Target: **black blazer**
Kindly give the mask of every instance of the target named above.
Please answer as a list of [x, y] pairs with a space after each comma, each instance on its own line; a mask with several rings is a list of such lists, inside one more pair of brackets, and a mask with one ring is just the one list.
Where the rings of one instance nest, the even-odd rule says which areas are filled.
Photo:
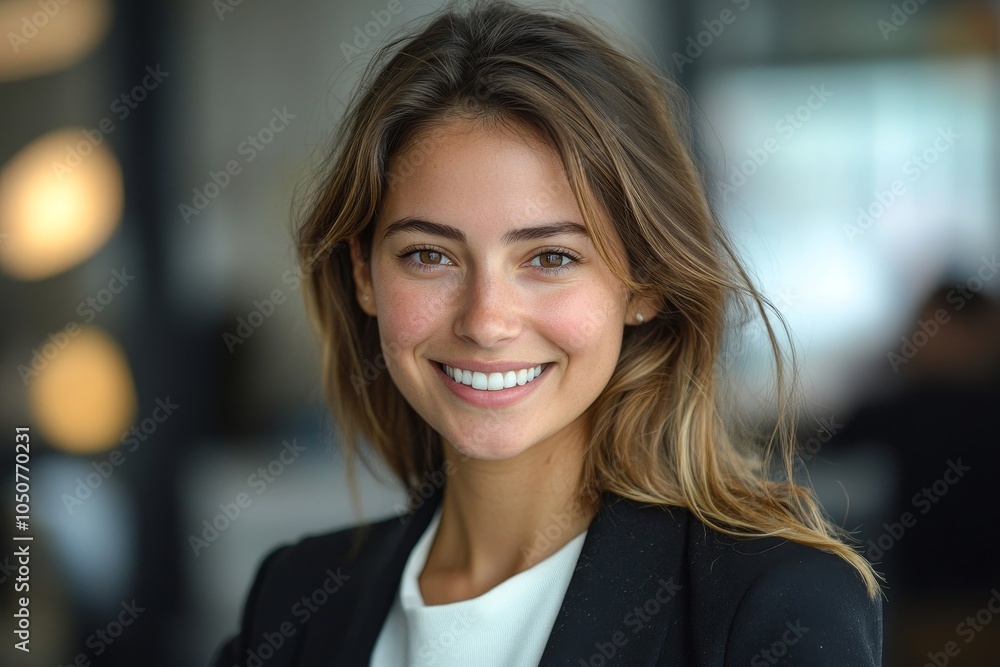
[[[880, 599], [869, 600], [861, 577], [838, 556], [777, 538], [736, 539], [710, 529], [684, 509], [648, 506], [606, 493], [591, 525], [538, 667], [628, 666], [766, 667], [772, 665], [823, 667], [869, 667], [882, 665], [882, 607]], [[373, 647], [396, 595], [405, 561], [430, 521], [442, 495], [440, 490], [410, 514], [374, 523], [356, 558], [350, 558], [352, 529], [307, 538], [272, 552], [261, 565], [246, 602], [241, 631], [217, 651], [214, 666], [285, 667], [368, 667]]]

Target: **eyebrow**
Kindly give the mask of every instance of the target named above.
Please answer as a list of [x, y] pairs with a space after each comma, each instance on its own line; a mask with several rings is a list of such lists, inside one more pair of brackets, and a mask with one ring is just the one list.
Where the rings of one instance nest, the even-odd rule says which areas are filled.
[[[538, 226], [511, 230], [504, 234], [502, 241], [503, 245], [510, 245], [515, 243], [552, 237], [567, 234], [577, 235], [589, 238], [586, 227], [578, 223], [566, 221], [562, 221]], [[467, 244], [467, 237], [463, 231], [454, 227], [417, 218], [407, 217], [394, 222], [388, 226], [383, 236], [383, 240], [395, 234], [408, 231], [421, 232], [449, 239], [463, 244]]]

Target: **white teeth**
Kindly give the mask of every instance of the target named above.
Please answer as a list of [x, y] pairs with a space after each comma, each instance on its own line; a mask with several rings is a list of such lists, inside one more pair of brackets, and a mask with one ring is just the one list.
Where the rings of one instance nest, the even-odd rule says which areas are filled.
[[517, 385], [516, 378], [516, 371], [509, 371], [503, 375], [503, 384], [504, 388], [510, 388]]
[[544, 364], [514, 371], [488, 373], [476, 372], [455, 368], [442, 364], [446, 374], [457, 382], [470, 386], [475, 389], [481, 390], [496, 391], [528, 383], [541, 374]]
[[[499, 390], [504, 388], [504, 377], [502, 373], [489, 373], [488, 380], [487, 389], [492, 391]], [[474, 377], [478, 374], [475, 372]]]
[[472, 377], [472, 387], [475, 389], [485, 390], [488, 389], [488, 385], [487, 376], [480, 372], [473, 372]]

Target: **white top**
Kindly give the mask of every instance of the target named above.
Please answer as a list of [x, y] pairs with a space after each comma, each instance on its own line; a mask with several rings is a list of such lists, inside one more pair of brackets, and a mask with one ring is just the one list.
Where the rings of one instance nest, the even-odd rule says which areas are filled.
[[[433, 518], [409, 556], [402, 574], [399, 590], [374, 647], [370, 667], [519, 667], [538, 664], [567, 590], [587, 533], [581, 533], [553, 554], [475, 598], [446, 604], [425, 606], [417, 578], [423, 570], [440, 521], [441, 509], [439, 505]], [[538, 533], [539, 541], [547, 539]]]

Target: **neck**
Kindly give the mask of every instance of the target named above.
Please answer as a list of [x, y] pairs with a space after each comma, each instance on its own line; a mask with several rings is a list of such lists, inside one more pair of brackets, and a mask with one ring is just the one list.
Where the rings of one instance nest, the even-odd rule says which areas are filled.
[[585, 439], [580, 432], [564, 432], [558, 437], [539, 443], [512, 459], [495, 461], [466, 458], [445, 442], [445, 457], [454, 467], [444, 489], [441, 521], [421, 578], [425, 601], [434, 604], [474, 597], [550, 556], [588, 528], [594, 512], [578, 505], [577, 498], [581, 476]]

